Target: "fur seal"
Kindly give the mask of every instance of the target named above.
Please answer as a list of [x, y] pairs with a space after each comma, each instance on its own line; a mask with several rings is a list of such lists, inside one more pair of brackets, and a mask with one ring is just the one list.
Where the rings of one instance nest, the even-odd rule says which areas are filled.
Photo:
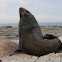
[[61, 43], [61, 42], [58, 38], [50, 39], [44, 39], [42, 34], [38, 23], [37, 22], [35, 18], [29, 11], [24, 8], [19, 8], [20, 19], [19, 24], [19, 43], [18, 50], [11, 54], [10, 56], [14, 54], [21, 53], [19, 52], [24, 52], [31, 55], [39, 56], [44, 55], [49, 53], [56, 52], [58, 49]]

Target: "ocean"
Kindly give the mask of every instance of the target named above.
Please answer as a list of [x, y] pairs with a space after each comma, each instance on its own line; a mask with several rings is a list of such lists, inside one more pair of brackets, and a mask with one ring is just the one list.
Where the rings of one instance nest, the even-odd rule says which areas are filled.
[[[62, 22], [54, 22], [50, 23], [39, 23], [40, 26], [48, 26], [46, 25], [55, 26], [62, 26]], [[0, 28], [2, 26], [12, 26], [17, 28], [18, 27], [18, 23], [6, 23], [8, 24], [4, 23], [6, 24], [0, 24]]]

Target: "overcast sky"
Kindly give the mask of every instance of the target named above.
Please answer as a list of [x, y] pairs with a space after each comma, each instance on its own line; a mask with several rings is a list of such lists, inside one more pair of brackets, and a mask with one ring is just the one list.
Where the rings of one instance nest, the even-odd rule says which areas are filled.
[[19, 12], [19, 7], [23, 7], [30, 11], [36, 18], [39, 23], [42, 22], [62, 22], [62, 0], [0, 0], [0, 23], [18, 23], [19, 21], [19, 15], [18, 10]]

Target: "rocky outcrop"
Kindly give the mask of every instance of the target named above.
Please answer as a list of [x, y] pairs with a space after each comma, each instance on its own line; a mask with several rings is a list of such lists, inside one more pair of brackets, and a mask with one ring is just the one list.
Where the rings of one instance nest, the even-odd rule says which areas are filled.
[[[2, 40], [0, 40], [0, 60], [3, 62], [62, 62], [62, 53], [58, 53], [54, 54], [55, 53], [50, 53], [50, 54], [39, 57], [35, 56], [33, 56], [23, 53], [18, 54], [11, 56], [8, 55], [13, 52], [17, 49], [17, 43], [15, 43], [9, 40], [5, 39]], [[60, 40], [62, 38], [61, 36]]]
[[2, 28], [12, 28], [12, 26], [2, 26]]
[[[9, 26], [2, 26], [2, 27], [0, 27], [0, 39], [10, 39], [10, 40], [13, 40], [14, 39], [14, 40], [18, 40], [19, 38], [18, 28], [12, 27], [12, 28], [6, 28], [6, 27], [9, 27]], [[43, 35], [46, 35], [46, 34], [51, 34], [56, 36], [61, 36], [62, 35], [62, 28], [60, 26], [40, 26]], [[10, 26], [11, 27], [11, 26]]]

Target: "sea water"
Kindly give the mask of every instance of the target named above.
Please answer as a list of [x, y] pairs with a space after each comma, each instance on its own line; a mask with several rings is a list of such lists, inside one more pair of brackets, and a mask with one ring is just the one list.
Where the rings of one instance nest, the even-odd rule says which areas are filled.
[[[46, 25], [55, 26], [62, 26], [62, 22], [54, 22], [50, 23], [39, 23], [40, 26], [48, 26]], [[1, 24], [0, 22], [0, 27], [3, 26], [12, 26], [17, 28], [18, 27], [18, 23], [13, 23]]]

